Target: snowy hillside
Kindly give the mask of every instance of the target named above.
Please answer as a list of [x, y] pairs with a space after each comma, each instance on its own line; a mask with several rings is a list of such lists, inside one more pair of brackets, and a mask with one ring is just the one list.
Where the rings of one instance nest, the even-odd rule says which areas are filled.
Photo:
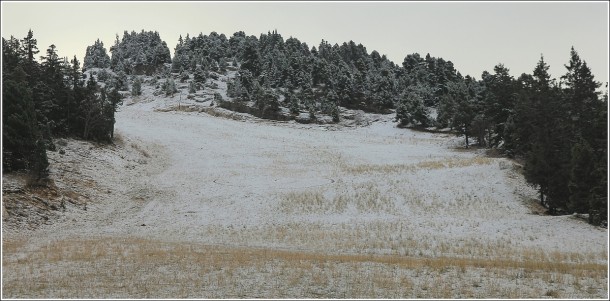
[[[4, 296], [13, 298], [36, 297], [126, 298], [141, 297], [186, 298], [444, 298], [603, 298], [607, 296], [607, 231], [570, 216], [545, 216], [535, 201], [537, 191], [526, 185], [515, 164], [508, 160], [455, 149], [463, 140], [454, 136], [419, 132], [397, 128], [392, 115], [372, 115], [342, 109], [345, 118], [337, 125], [302, 124], [295, 121], [271, 122], [211, 106], [214, 91], [226, 97], [223, 75], [217, 81], [218, 88], [188, 97], [184, 83], [173, 97], [155, 96], [150, 77], [144, 77], [143, 94], [126, 98], [117, 115], [116, 132], [122, 142], [113, 149], [91, 148], [90, 155], [97, 158], [96, 165], [81, 169], [82, 177], [94, 178], [86, 211], [70, 206], [56, 222], [34, 232], [6, 231], [3, 273]], [[85, 147], [69, 143], [65, 155], [52, 155], [52, 172], [58, 174], [60, 168], [80, 159], [77, 150]], [[78, 289], [81, 278], [92, 285], [85, 290]]]

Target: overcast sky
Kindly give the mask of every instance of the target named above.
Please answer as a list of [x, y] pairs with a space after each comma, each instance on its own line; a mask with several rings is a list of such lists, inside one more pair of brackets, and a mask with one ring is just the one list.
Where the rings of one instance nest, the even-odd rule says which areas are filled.
[[81, 2], [8, 2], [2, 1], [2, 37], [8, 38], [12, 35], [21, 39], [32, 29], [42, 56], [50, 44], [55, 44], [60, 56], [77, 56], [82, 63], [86, 48], [99, 38], [108, 49], [113, 43], [117, 33], [122, 37], [123, 31], [158, 31], [172, 52], [180, 34], [193, 36], [214, 31], [230, 36], [238, 30], [256, 36], [276, 29], [285, 39], [292, 36], [316, 48], [322, 39], [339, 44], [352, 40], [365, 46], [369, 53], [375, 49], [399, 65], [407, 54], [418, 52], [423, 56], [427, 53], [453, 62], [457, 70], [480, 79], [483, 70], [492, 71], [496, 64], [503, 63], [516, 78], [522, 73], [531, 73], [542, 53], [549, 65], [552, 76], [557, 78], [566, 72], [563, 64], [568, 64], [570, 47], [574, 47], [588, 64], [598, 81], [608, 82], [608, 2], [515, 2], [505, 3], [457, 2], [336, 2], [332, 3], [312, 2], [284, 2], [280, 3], [262, 2], [180, 2]]

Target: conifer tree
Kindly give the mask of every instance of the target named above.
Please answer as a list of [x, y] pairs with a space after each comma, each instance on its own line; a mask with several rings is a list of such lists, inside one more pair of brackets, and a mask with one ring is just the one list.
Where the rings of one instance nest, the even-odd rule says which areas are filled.
[[249, 71], [255, 78], [261, 73], [261, 60], [260, 55], [258, 49], [258, 40], [254, 37], [248, 37], [245, 42], [242, 57], [240, 69]]
[[408, 91], [403, 94], [397, 107], [396, 116], [402, 126], [410, 125], [416, 125], [427, 126], [429, 121], [428, 113], [427, 109], [424, 105], [423, 98], [415, 91]]
[[594, 135], [591, 131], [595, 114], [595, 112], [601, 109], [601, 103], [599, 100], [599, 92], [596, 90], [602, 85], [595, 80], [590, 70], [585, 62], [581, 60], [577, 53], [572, 46], [570, 54], [570, 60], [569, 65], [565, 65], [568, 73], [561, 77], [563, 83], [566, 87], [565, 92], [567, 99], [566, 108], [571, 118], [572, 135], [576, 138], [581, 137], [587, 141], [590, 141]]
[[595, 166], [593, 150], [586, 141], [582, 140], [572, 147], [571, 152], [569, 187], [570, 195], [567, 206], [571, 212], [585, 213], [589, 213], [589, 201], [591, 197], [590, 192], [595, 185], [594, 171]]
[[170, 96], [173, 97], [175, 93], [179, 92], [178, 91], [174, 80], [170, 77], [171, 78], [166, 78], [165, 82], [162, 84], [162, 88], [165, 93], [166, 96]]
[[222, 57], [219, 62], [218, 67], [218, 71], [222, 73], [226, 73], [228, 65], [226, 61], [226, 58]]
[[136, 76], [133, 81], [132, 85], [132, 89], [131, 92], [132, 96], [138, 96], [142, 94], [142, 90], [140, 77]]
[[4, 79], [2, 100], [3, 106], [3, 136], [2, 140], [3, 158], [3, 168], [8, 171], [23, 169], [27, 169], [34, 173], [38, 178], [45, 177], [47, 173], [48, 162], [45, 150], [46, 148], [42, 140], [42, 136], [39, 130], [31, 91], [27, 87], [25, 79], [26, 75], [21, 67], [18, 67], [13, 71], [15, 80], [6, 78], [7, 74], [3, 74]]
[[206, 75], [202, 67], [201, 66], [197, 66], [195, 70], [194, 77], [194, 81], [201, 84], [205, 83], [206, 79]]
[[530, 183], [538, 186], [541, 205], [548, 207], [552, 211], [560, 207], [565, 203], [555, 187], [560, 186], [567, 186], [564, 175], [566, 174], [561, 167], [564, 163], [565, 157], [560, 149], [566, 147], [562, 145], [563, 132], [562, 127], [563, 119], [561, 105], [562, 97], [554, 86], [548, 71], [549, 67], [542, 56], [534, 70], [531, 80], [516, 109], [516, 118], [518, 125], [516, 132], [516, 140], [528, 146], [520, 148], [527, 151], [524, 156], [526, 160], [524, 168], [526, 180]]
[[107, 53], [106, 49], [101, 41], [97, 39], [92, 46], [88, 46], [86, 50], [85, 59], [84, 57], [83, 67], [85, 70], [93, 68], [109, 68], [111, 63], [109, 55]]
[[298, 99], [294, 94], [292, 91], [288, 90], [285, 94], [285, 98], [284, 102], [289, 109], [291, 113], [291, 114], [296, 115], [300, 112], [300, 108]]
[[480, 130], [489, 134], [488, 141], [491, 147], [497, 147], [504, 141], [505, 124], [514, 107], [515, 100], [517, 95], [515, 81], [509, 73], [509, 69], [502, 64], [499, 64], [494, 67], [494, 75], [486, 73], [483, 77], [483, 83], [485, 87], [484, 91], [481, 96], [482, 100], [483, 111], [479, 118]]
[[37, 45], [37, 40], [33, 38], [33, 32], [30, 28], [27, 35], [21, 42], [23, 55], [25, 58], [26, 67], [29, 67], [25, 71], [26, 73], [34, 71], [30, 69], [34, 64], [35, 60], [35, 55], [39, 53]]

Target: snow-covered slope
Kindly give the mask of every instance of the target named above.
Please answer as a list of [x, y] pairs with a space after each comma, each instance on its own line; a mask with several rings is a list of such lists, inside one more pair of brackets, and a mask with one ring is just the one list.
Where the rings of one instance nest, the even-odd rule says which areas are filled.
[[[456, 246], [466, 242], [506, 244], [512, 248], [534, 247], [546, 250], [582, 252], [605, 249], [604, 230], [599, 230], [579, 221], [566, 221], [569, 217], [534, 216], [526, 204], [536, 198], [535, 191], [527, 186], [506, 159], [489, 159], [475, 153], [453, 151], [451, 147], [460, 143], [458, 138], [399, 129], [387, 118], [370, 126], [347, 130], [329, 131], [321, 127], [303, 129], [292, 123], [272, 125], [254, 122], [237, 122], [200, 113], [154, 112], [143, 106], [134, 105], [123, 108], [118, 116], [117, 127], [120, 134], [160, 145], [170, 152], [168, 169], [146, 181], [172, 197], [159, 199], [151, 197], [134, 219], [137, 224], [146, 223], [150, 228], [137, 228], [141, 234], [155, 232], [169, 238], [246, 245], [310, 248], [317, 247], [330, 251], [349, 251], [345, 248], [331, 248], [337, 241], [304, 242], [296, 245], [276, 239], [269, 241], [257, 234], [273, 232], [283, 225], [302, 222], [304, 230], [313, 225], [339, 229], [343, 225], [354, 228], [380, 223], [388, 226], [381, 237], [344, 237], [345, 245], [369, 249], [366, 239], [376, 239], [384, 247], [374, 252], [408, 253], [409, 249], [395, 245], [396, 235], [408, 235], [412, 240], [423, 241], [433, 235], [437, 240]], [[204, 236], [197, 230], [205, 227], [246, 229], [240, 233], [222, 231]], [[308, 198], [311, 193], [321, 198], [320, 202]], [[435, 253], [434, 247], [423, 252]], [[398, 225], [398, 233], [390, 233]], [[355, 246], [360, 238], [363, 246]], [[118, 227], [117, 232], [129, 231]]]
[[[78, 211], [65, 213], [71, 217], [31, 234], [40, 241], [98, 237], [114, 237], [148, 239], [156, 241], [317, 252], [325, 254], [383, 254], [422, 258], [457, 258], [503, 260], [546, 260], [554, 254], [581, 254], [573, 258], [566, 255], [565, 262], [607, 263], [607, 230], [593, 227], [580, 220], [567, 216], [554, 217], [534, 214], [536, 191], [525, 184], [512, 162], [506, 159], [486, 157], [474, 151], [459, 151], [455, 148], [462, 140], [453, 136], [418, 132], [396, 128], [391, 116], [375, 116], [376, 121], [368, 126], [331, 128], [319, 125], [303, 125], [293, 122], [275, 123], [252, 119], [241, 121], [212, 116], [204, 112], [158, 111], [177, 102], [177, 95], [170, 99], [152, 97], [145, 89], [145, 95], [135, 99], [128, 99], [117, 114], [116, 132], [137, 150], [146, 150], [147, 159], [128, 175], [117, 175], [122, 166], [109, 172], [93, 172], [101, 183], [118, 192], [92, 203], [86, 213]], [[516, 291], [523, 290], [525, 297], [537, 292], [529, 283], [527, 287], [516, 286]], [[606, 289], [585, 296], [605, 296]]]

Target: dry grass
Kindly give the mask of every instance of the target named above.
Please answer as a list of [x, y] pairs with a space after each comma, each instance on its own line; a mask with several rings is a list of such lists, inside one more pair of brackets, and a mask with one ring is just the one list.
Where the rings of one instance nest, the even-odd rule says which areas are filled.
[[145, 149], [141, 148], [138, 144], [134, 143], [131, 143], [131, 147], [141, 153], [144, 157], [149, 158], [150, 158], [150, 154]]
[[307, 213], [320, 213], [343, 212], [347, 205], [347, 200], [344, 198], [338, 197], [340, 198], [327, 199], [322, 192], [315, 190], [316, 191], [293, 192], [289, 192], [281, 197], [280, 208], [284, 213], [294, 214]]
[[280, 198], [279, 208], [284, 213], [293, 214], [314, 213], [319, 214], [344, 212], [351, 207], [356, 209], [359, 212], [383, 212], [390, 213], [395, 211], [395, 205], [391, 198], [384, 193], [372, 182], [369, 182], [352, 187], [349, 191], [346, 190], [341, 193], [336, 193], [331, 197], [327, 197], [320, 189], [299, 192], [295, 191], [284, 194]]
[[352, 165], [354, 166], [344, 165], [342, 166], [343, 170], [352, 174], [379, 173], [387, 174], [390, 173], [395, 173], [412, 172], [420, 170], [432, 170], [448, 168], [457, 168], [478, 165], [487, 165], [492, 163], [494, 159], [483, 157], [476, 157], [472, 158], [453, 158], [442, 160], [425, 161], [414, 164], [388, 164], [382, 165], [372, 164]]
[[[554, 262], [550, 261], [473, 259], [447, 257], [429, 258], [391, 255], [337, 254], [257, 248], [215, 246], [186, 243], [174, 243], [135, 239], [104, 238], [95, 240], [72, 240], [56, 241], [34, 250], [24, 250], [24, 241], [4, 242], [3, 272], [4, 296], [11, 298], [196, 298], [321, 298], [486, 298], [595, 297], [604, 290], [608, 266], [603, 264]], [[575, 279], [585, 285], [574, 286]], [[565, 286], [570, 286], [570, 291], [565, 291]], [[544, 292], [535, 287], [545, 287]]]
[[220, 109], [215, 107], [203, 107], [202, 106], [201, 111], [206, 113], [212, 116], [217, 117], [234, 120], [240, 121], [245, 119], [245, 117], [232, 111], [224, 109]]
[[163, 108], [156, 109], [156, 111], [163, 112], [169, 112], [173, 111], [184, 112], [203, 112], [211, 116], [240, 121], [242, 121], [247, 118], [243, 115], [236, 113], [233, 111], [213, 106], [208, 106], [193, 104], [184, 104], [179, 106], [177, 105], [170, 106]]
[[125, 139], [120, 133], [116, 132], [115, 132], [113, 136], [113, 143], [117, 146], [123, 147], [125, 144]]
[[201, 112], [203, 107], [202, 106], [187, 104], [178, 104], [180, 105], [167, 106], [169, 107], [155, 109], [155, 111], [162, 112], [178, 111], [181, 112]]
[[[379, 221], [362, 224], [340, 223], [329, 225], [296, 221], [274, 226], [257, 226], [245, 228], [230, 228], [219, 226], [207, 226], [203, 232], [210, 240], [226, 245], [244, 244], [252, 246], [266, 246], [271, 245], [283, 248], [306, 250], [328, 253], [341, 253], [381, 254], [412, 257], [435, 257], [458, 258], [477, 260], [507, 260], [515, 262], [525, 262], [576, 263], [583, 264], [608, 262], [605, 252], [583, 252], [576, 256], [571, 252], [560, 252], [539, 247], [533, 247], [518, 241], [520, 238], [514, 235], [494, 239], [482, 236], [453, 237], [439, 234], [445, 229], [455, 227], [453, 223], [440, 224], [405, 221]], [[427, 227], [430, 231], [439, 233], [433, 240], [428, 234], [419, 230]], [[476, 221], [464, 222], [464, 228], [478, 227]]]

